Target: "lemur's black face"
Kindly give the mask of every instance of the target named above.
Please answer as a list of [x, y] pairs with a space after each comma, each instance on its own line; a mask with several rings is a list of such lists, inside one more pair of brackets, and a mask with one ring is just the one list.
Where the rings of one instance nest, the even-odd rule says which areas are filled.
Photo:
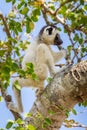
[[59, 34], [56, 34], [54, 41], [54, 45], [61, 45], [63, 43], [62, 39], [61, 39]]
[[57, 45], [61, 45], [63, 42], [61, 38], [60, 37], [57, 27], [52, 25], [53, 26], [49, 25], [51, 26], [44, 26], [40, 32], [39, 35], [42, 41], [47, 44], [52, 45], [52, 44]]

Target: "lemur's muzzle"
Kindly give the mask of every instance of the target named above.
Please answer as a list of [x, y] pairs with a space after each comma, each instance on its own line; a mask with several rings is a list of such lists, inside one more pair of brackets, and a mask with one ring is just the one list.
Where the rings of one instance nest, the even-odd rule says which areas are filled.
[[56, 34], [54, 41], [54, 45], [61, 45], [63, 42], [59, 35], [60, 34]]

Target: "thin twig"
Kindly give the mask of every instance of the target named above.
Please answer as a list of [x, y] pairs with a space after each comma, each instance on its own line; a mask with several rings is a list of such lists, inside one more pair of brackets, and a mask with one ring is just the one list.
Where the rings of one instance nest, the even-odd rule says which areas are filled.
[[6, 55], [6, 59], [7, 58], [11, 55], [12, 48], [12, 44], [10, 39], [11, 37], [9, 29], [7, 23], [6, 18], [2, 15], [4, 14], [0, 13], [0, 17], [3, 22], [4, 28], [5, 33], [6, 32], [8, 39], [8, 41], [10, 45], [10, 50], [9, 47]]
[[2, 19], [5, 29], [6, 35], [7, 33], [8, 38], [12, 38], [11, 37], [8, 26], [6, 20], [6, 19], [2, 14], [1, 12], [0, 14], [0, 18]]
[[50, 15], [54, 16], [55, 19], [59, 24], [60, 22], [69, 33], [72, 32], [72, 31], [68, 25], [66, 23], [65, 25], [64, 19], [59, 17], [59, 16], [54, 13], [56, 12], [50, 9], [49, 8], [45, 3], [43, 6], [43, 8], [45, 13], [49, 13]]
[[76, 43], [77, 42], [74, 43], [71, 37], [71, 33], [68, 33], [69, 39], [71, 42], [73, 49], [74, 53], [74, 57], [72, 58], [71, 63], [73, 63], [73, 61], [75, 58], [76, 56], [77, 60], [77, 61], [81, 61], [80, 60], [77, 54], [78, 54], [78, 52], [74, 47]]
[[[6, 90], [3, 88], [2, 87], [0, 83], [0, 88], [2, 96], [4, 99], [6, 103], [6, 107], [8, 104], [8, 102], [13, 102], [12, 99], [12, 97], [11, 96], [7, 94]], [[18, 113], [11, 110], [10, 111], [13, 115], [16, 121], [19, 117], [20, 118], [22, 119], [21, 115]]]
[[55, 14], [57, 14], [57, 13], [61, 7], [62, 7], [69, 2], [72, 2], [69, 0], [67, 0], [61, 4], [59, 8], [56, 9]]
[[47, 15], [44, 10], [42, 10], [43, 18], [44, 18], [47, 25], [50, 25], [50, 23], [47, 17]]
[[82, 58], [83, 58], [87, 56], [87, 54], [86, 54], [81, 57]]
[[82, 4], [78, 4], [72, 11], [73, 12], [78, 9], [81, 5]]
[[71, 126], [72, 128], [79, 127], [83, 128], [87, 128], [87, 126], [84, 126], [86, 125], [75, 123], [73, 124], [69, 123], [71, 124], [65, 123], [62, 124], [66, 127], [67, 127]]

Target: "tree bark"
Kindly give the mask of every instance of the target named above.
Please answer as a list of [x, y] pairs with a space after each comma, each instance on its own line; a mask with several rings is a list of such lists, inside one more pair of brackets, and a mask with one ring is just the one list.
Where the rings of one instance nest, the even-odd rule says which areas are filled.
[[85, 101], [87, 98], [87, 61], [82, 61], [76, 65], [74, 65], [71, 69], [67, 69], [67, 68], [63, 71], [59, 73], [56, 74], [50, 83], [51, 84], [48, 84], [41, 96], [37, 98], [32, 108], [29, 113], [32, 115], [28, 117], [25, 120], [27, 124], [31, 124], [37, 128], [35, 129], [42, 130], [59, 130], [63, 122], [66, 118], [66, 112], [71, 110], [77, 103]]

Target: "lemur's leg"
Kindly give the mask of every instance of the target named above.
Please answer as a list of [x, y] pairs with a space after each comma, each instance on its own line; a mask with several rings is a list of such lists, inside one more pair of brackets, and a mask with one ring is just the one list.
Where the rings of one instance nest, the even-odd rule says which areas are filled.
[[12, 103], [9, 102], [8, 104], [8, 108], [14, 111], [19, 112], [23, 112], [23, 109], [21, 97], [21, 89], [19, 91], [17, 88], [16, 89], [14, 85], [17, 80], [19, 86], [22, 88], [23, 87], [34, 87], [38, 88], [42, 90], [44, 87], [44, 83], [41, 79], [41, 82], [40, 80], [36, 80], [36, 81], [30, 78], [26, 79], [18, 77], [14, 79], [12, 85], [13, 83], [13, 90], [16, 102], [16, 105]]

